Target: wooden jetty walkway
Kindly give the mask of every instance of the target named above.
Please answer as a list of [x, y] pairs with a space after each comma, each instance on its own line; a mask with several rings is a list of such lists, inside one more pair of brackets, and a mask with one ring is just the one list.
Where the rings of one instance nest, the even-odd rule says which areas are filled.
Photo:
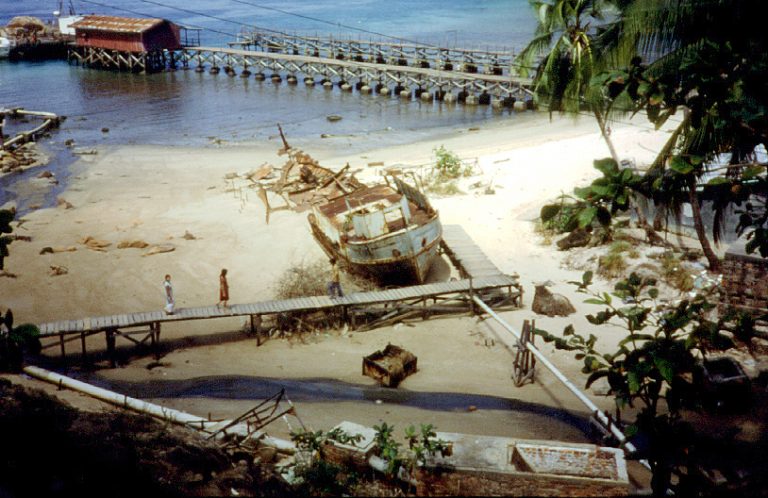
[[254, 77], [258, 80], [270, 79], [276, 83], [286, 80], [290, 84], [297, 84], [300, 76], [306, 85], [321, 84], [329, 89], [336, 85], [344, 90], [421, 99], [512, 107], [525, 110], [532, 80], [515, 75], [511, 54], [455, 49], [443, 49], [425, 46], [349, 41], [344, 42], [296, 37], [273, 37], [234, 43], [254, 49], [197, 46], [141, 52], [132, 52], [88, 46], [71, 46], [68, 53], [69, 62], [91, 67], [135, 71], [152, 71], [178, 67], [216, 74], [222, 71], [231, 76]]
[[[39, 326], [41, 339], [45, 341], [44, 350], [59, 345], [62, 358], [66, 356], [66, 343], [80, 339], [83, 359], [87, 356], [86, 338], [96, 334], [105, 333], [107, 355], [114, 359], [116, 338], [122, 337], [137, 345], [158, 346], [162, 325], [173, 322], [238, 317], [249, 317], [250, 331], [261, 342], [264, 319], [282, 314], [301, 313], [324, 311], [337, 314], [354, 328], [362, 321], [366, 321], [372, 316], [381, 323], [381, 319], [390, 320], [404, 313], [417, 314], [426, 319], [430, 314], [474, 310], [473, 296], [478, 296], [495, 305], [521, 306], [522, 292], [517, 277], [505, 275], [497, 269], [492, 275], [487, 268], [459, 266], [459, 270], [470, 278], [452, 281], [349, 294], [341, 298], [318, 296], [244, 304], [234, 304], [227, 308], [212, 306], [180, 308], [171, 316], [162, 311], [139, 312], [44, 323]], [[464, 233], [463, 246], [455, 248], [444, 245], [456, 261], [470, 263], [481, 252]], [[446, 225], [449, 234], [463, 233], [460, 227]], [[463, 307], [448, 307], [448, 302], [455, 306], [456, 302], [463, 303]], [[480, 270], [488, 274], [480, 276]]]
[[492, 278], [504, 275], [490, 260], [485, 254], [474, 242], [471, 238], [460, 225], [444, 225], [441, 245], [445, 253], [459, 270], [463, 278], [474, 279]]
[[[228, 48], [204, 47], [188, 47], [174, 54], [173, 60], [178, 61], [185, 67], [195, 66], [203, 70], [207, 65], [215, 73], [223, 70], [231, 75], [235, 75], [235, 68], [241, 68], [241, 74], [248, 76], [255, 70], [257, 78], [281, 81], [285, 74], [289, 82], [297, 83], [299, 75], [304, 75], [305, 84], [327, 83], [336, 84], [347, 90], [355, 88], [365, 93], [365, 86], [373, 93], [389, 95], [422, 91], [415, 97], [424, 99], [423, 94], [439, 100], [457, 100], [467, 103], [476, 103], [492, 104], [494, 98], [500, 104], [513, 102], [529, 93], [531, 79], [508, 75], [477, 73], [439, 69], [445, 66], [438, 63], [426, 63], [427, 67], [394, 65], [388, 63], [366, 62], [308, 55], [300, 55]], [[476, 97], [477, 101], [467, 101], [467, 97]], [[451, 92], [459, 92], [454, 96]]]

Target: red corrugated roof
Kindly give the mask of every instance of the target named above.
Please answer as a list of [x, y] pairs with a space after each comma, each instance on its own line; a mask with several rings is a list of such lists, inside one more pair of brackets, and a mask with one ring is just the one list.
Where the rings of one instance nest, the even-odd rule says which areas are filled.
[[95, 15], [89, 15], [71, 25], [76, 29], [87, 30], [95, 30], [112, 32], [131, 33], [141, 33], [164, 22], [164, 19], [150, 18], [131, 18], [111, 16]]

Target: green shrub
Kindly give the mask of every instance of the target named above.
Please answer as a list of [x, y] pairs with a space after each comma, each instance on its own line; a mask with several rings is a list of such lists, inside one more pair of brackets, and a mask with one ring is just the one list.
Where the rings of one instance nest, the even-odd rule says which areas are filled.
[[454, 153], [445, 149], [442, 144], [439, 148], [433, 149], [436, 159], [435, 168], [440, 178], [445, 179], [455, 179], [461, 176], [469, 176], [465, 173], [465, 169], [459, 157]]
[[615, 278], [623, 275], [628, 266], [621, 252], [609, 252], [608, 254], [599, 257], [598, 264], [598, 274], [606, 278]]
[[664, 281], [674, 288], [684, 292], [692, 291], [694, 280], [692, 272], [684, 265], [680, 258], [671, 251], [667, 251], [658, 256], [661, 266], [661, 275]]
[[542, 207], [541, 215], [542, 225], [544, 229], [552, 231], [557, 234], [570, 232], [579, 226], [576, 216], [580, 209], [578, 205], [571, 203], [566, 203], [562, 196], [560, 204], [555, 204]]
[[598, 274], [607, 278], [615, 278], [623, 275], [628, 266], [624, 256], [634, 259], [639, 257], [640, 255], [633, 245], [627, 241], [620, 240], [612, 243], [607, 254], [599, 258], [598, 269]]

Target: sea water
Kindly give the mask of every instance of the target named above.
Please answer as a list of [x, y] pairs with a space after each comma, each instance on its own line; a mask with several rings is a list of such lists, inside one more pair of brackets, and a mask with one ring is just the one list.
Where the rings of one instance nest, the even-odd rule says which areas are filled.
[[[107, 145], [144, 144], [205, 146], [223, 142], [251, 143], [264, 141], [275, 135], [278, 122], [292, 139], [319, 137], [323, 134], [374, 137], [377, 146], [405, 143], [457, 128], [504, 120], [524, 120], [525, 116], [484, 106], [466, 106], [342, 92], [337, 88], [278, 85], [268, 81], [180, 70], [146, 75], [88, 69], [57, 61], [12, 63], [6, 60], [0, 62], [0, 107], [21, 107], [52, 112], [68, 117], [60, 129], [42, 143], [52, 156], [60, 180], [73, 160], [63, 143], [71, 139], [80, 148]], [[208, 46], [224, 46], [239, 33], [257, 29], [300, 35], [325, 36], [394, 42], [399, 40], [451, 47], [519, 51], [533, 35], [535, 20], [527, 0], [479, 0], [472, 2], [453, 0], [389, 1], [357, 0], [255, 1], [247, 0], [104, 0], [91, 2], [73, 1], [77, 13], [162, 17], [183, 25], [202, 27], [201, 44]], [[0, 24], [4, 25], [15, 15], [32, 15], [49, 21], [59, 2], [46, 0], [0, 3]], [[0, 206], [11, 197], [25, 205], [34, 200], [20, 198], [16, 184], [27, 178], [23, 175], [0, 180]], [[331, 123], [325, 118], [332, 113], [344, 119]]]

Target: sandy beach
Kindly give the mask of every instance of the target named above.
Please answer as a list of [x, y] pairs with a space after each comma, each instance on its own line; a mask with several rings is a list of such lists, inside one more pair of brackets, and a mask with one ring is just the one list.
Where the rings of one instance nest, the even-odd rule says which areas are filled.
[[[99, 149], [97, 155], [83, 156], [59, 206], [28, 213], [17, 233], [32, 236], [32, 242], [14, 242], [5, 267], [17, 277], [0, 279], [0, 308], [12, 308], [18, 322], [39, 322], [160, 309], [163, 303], [162, 282], [164, 274], [172, 274], [178, 307], [212, 305], [218, 300], [218, 270], [228, 268], [232, 304], [273, 299], [275, 279], [297, 262], [324, 258], [311, 236], [305, 213], [277, 210], [265, 223], [265, 207], [241, 176], [265, 163], [282, 165], [277, 138], [266, 143], [197, 148], [126, 146]], [[175, 408], [216, 418], [236, 416], [259, 402], [259, 390], [285, 382], [304, 424], [324, 430], [345, 419], [371, 426], [384, 420], [399, 427], [428, 422], [445, 431], [579, 441], [586, 440], [578, 421], [562, 417], [560, 410], [585, 418], [585, 408], [542, 367], [537, 370], [536, 384], [516, 388], [510, 378], [515, 351], [508, 351], [494, 335], [504, 331], [477, 317], [459, 316], [396, 325], [366, 332], [333, 330], [291, 339], [274, 339], [259, 347], [255, 340], [239, 333], [242, 319], [174, 323], [163, 328], [163, 340], [176, 344], [158, 363], [151, 357], [134, 358], [125, 366], [88, 373], [85, 377]], [[524, 319], [536, 319], [538, 326], [556, 333], [571, 322], [581, 331], [589, 330], [584, 314], [590, 309], [566, 282], [580, 278], [581, 271], [569, 269], [554, 245], [544, 245], [532, 222], [545, 202], [597, 176], [591, 161], [609, 154], [593, 120], [541, 116], [524, 123], [456, 129], [436, 139], [380, 150], [374, 137], [362, 136], [290, 141], [335, 170], [349, 163], [363, 181], [376, 181], [384, 168], [423, 165], [433, 162], [433, 149], [441, 145], [476, 166], [477, 174], [461, 181], [464, 194], [432, 199], [445, 224], [460, 224], [504, 273], [518, 273], [526, 294], [523, 309], [503, 312], [504, 319], [519, 329]], [[389, 344], [399, 344], [418, 356], [419, 371], [402, 383], [396, 394], [376, 387], [375, 381], [360, 374], [361, 357]], [[667, 138], [639, 118], [635, 122], [614, 125], [612, 137], [621, 156], [642, 165]], [[554, 281], [553, 291], [567, 295], [579, 311], [566, 319], [537, 316], [530, 311], [534, 282]], [[583, 385], [580, 363], [545, 344], [541, 348], [577, 385]], [[599, 342], [609, 346], [621, 337], [622, 330], [600, 327]], [[268, 432], [285, 437], [290, 429], [278, 420]], [[149, 247], [118, 249], [119, 243], [143, 240]], [[494, 185], [493, 196], [470, 186], [477, 183]], [[602, 408], [610, 409], [611, 401], [603, 397], [591, 396]], [[370, 140], [370, 148], [363, 153], [347, 153], [352, 142], [359, 151]], [[67, 274], [50, 276], [51, 266], [66, 268]], [[98, 248], [81, 243], [87, 237], [102, 242]], [[174, 250], [147, 256], [155, 246]], [[91, 348], [103, 347], [101, 336], [92, 339]], [[311, 386], [336, 389], [326, 396]], [[76, 365], [76, 348], [72, 346], [72, 367]], [[54, 253], [39, 254], [48, 246]]]

